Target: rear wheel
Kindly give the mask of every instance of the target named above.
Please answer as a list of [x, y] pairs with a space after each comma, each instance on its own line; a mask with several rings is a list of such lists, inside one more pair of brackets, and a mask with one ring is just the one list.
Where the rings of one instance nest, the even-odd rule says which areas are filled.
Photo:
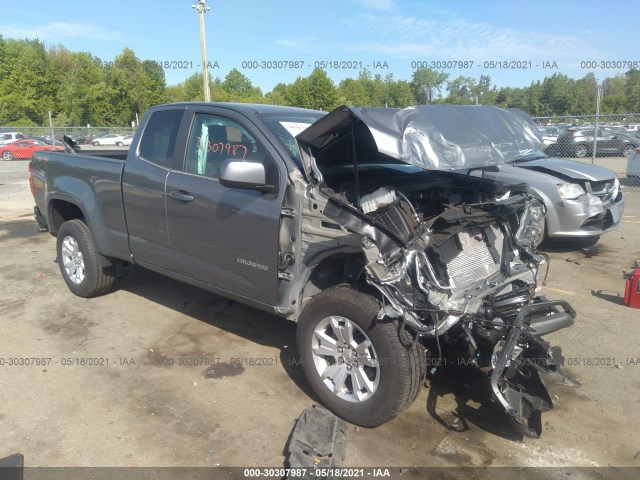
[[410, 341], [402, 336], [397, 322], [386, 318], [381, 320], [376, 318], [380, 307], [377, 298], [347, 286], [336, 286], [320, 293], [307, 304], [300, 318], [297, 333], [297, 345], [303, 364], [303, 369], [311, 386], [323, 404], [337, 415], [350, 422], [365, 427], [376, 427], [392, 419], [413, 402], [419, 393], [426, 371], [425, 353], [420, 344], [412, 345]]
[[60, 270], [69, 289], [78, 296], [87, 298], [97, 296], [110, 290], [114, 284], [115, 270], [113, 265], [103, 266], [104, 258], [98, 252], [89, 229], [83, 221], [75, 219], [65, 222], [60, 228], [57, 235], [57, 253]]
[[582, 144], [578, 144], [575, 148], [575, 153], [576, 157], [581, 158], [583, 158], [587, 156], [588, 150], [586, 145]]
[[5, 161], [9, 161], [13, 160], [14, 156], [12, 152], [7, 150], [2, 153], [2, 157]]

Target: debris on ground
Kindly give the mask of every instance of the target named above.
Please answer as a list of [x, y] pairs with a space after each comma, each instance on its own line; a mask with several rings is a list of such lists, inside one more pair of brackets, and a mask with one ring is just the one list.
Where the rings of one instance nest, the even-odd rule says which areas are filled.
[[288, 455], [284, 465], [288, 468], [323, 468], [342, 467], [346, 454], [347, 432], [348, 424], [323, 407], [314, 405], [303, 412], [297, 421], [289, 439], [286, 451]]

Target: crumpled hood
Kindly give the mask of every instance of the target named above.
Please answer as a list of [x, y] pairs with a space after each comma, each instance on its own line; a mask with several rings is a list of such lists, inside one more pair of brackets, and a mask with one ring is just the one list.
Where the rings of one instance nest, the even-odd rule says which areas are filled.
[[611, 180], [615, 178], [615, 174], [611, 171], [603, 167], [591, 164], [556, 158], [546, 158], [524, 162], [517, 163], [518, 167], [554, 176], [562, 179], [584, 181], [596, 181]]
[[318, 168], [347, 166], [354, 165], [354, 151], [356, 162], [368, 164], [402, 162], [431, 170], [454, 170], [483, 167], [508, 163], [518, 157], [538, 150], [544, 141], [531, 119], [504, 109], [485, 106], [429, 105], [403, 109], [381, 108], [358, 108], [342, 106], [320, 119], [296, 137], [302, 154], [303, 162], [308, 174], [314, 160]]

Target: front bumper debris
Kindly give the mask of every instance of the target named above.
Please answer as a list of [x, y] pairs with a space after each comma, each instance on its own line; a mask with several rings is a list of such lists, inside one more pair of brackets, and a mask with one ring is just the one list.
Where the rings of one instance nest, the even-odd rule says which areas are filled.
[[493, 393], [508, 415], [511, 422], [517, 431], [526, 436], [538, 438], [542, 432], [541, 413], [553, 408], [552, 401], [539, 375], [540, 371], [547, 374], [566, 385], [580, 386], [580, 383], [563, 370], [564, 360], [559, 347], [550, 347], [548, 343], [541, 340], [526, 320], [537, 312], [561, 306], [566, 314], [573, 319], [577, 313], [566, 301], [554, 301], [529, 304], [523, 307], [518, 313], [505, 340], [495, 352], [493, 362], [494, 366], [490, 380]]

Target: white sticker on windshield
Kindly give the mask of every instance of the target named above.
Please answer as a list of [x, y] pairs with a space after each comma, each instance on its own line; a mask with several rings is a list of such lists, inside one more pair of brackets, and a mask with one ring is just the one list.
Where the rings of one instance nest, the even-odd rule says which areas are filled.
[[303, 131], [311, 125], [310, 123], [297, 122], [293, 122], [281, 121], [280, 124], [294, 137]]

